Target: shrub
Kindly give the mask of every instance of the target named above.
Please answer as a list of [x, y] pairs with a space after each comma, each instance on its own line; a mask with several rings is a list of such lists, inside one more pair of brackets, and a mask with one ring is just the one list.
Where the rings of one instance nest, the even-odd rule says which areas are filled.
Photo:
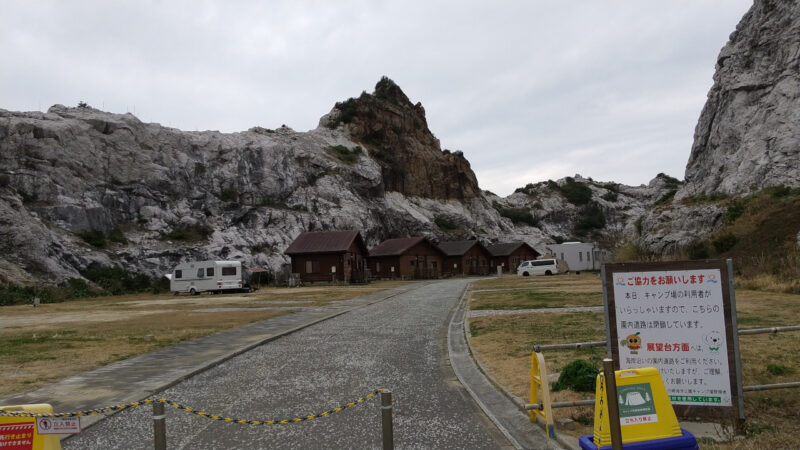
[[539, 227], [539, 222], [531, 214], [529, 209], [525, 208], [504, 208], [499, 203], [495, 202], [494, 206], [501, 216], [509, 219], [516, 223], [523, 223], [533, 227]]
[[586, 204], [591, 200], [592, 192], [590, 188], [584, 184], [577, 182], [572, 177], [566, 177], [564, 185], [558, 187], [559, 190], [566, 199], [571, 203], [577, 206]]
[[210, 227], [200, 224], [194, 224], [196, 225], [184, 226], [179, 226], [172, 229], [166, 236], [168, 239], [180, 241], [198, 241], [207, 239], [208, 237], [213, 231]]
[[737, 243], [738, 239], [733, 233], [727, 233], [716, 238], [711, 242], [717, 253], [723, 253], [731, 249]]
[[602, 210], [597, 204], [591, 204], [581, 210], [581, 217], [577, 222], [575, 226], [575, 234], [578, 236], [583, 236], [592, 231], [602, 229], [605, 227], [605, 218]]
[[238, 194], [237, 190], [233, 187], [227, 187], [223, 188], [220, 194], [220, 200], [227, 202], [238, 202]]
[[252, 246], [251, 247], [251, 252], [254, 253], [259, 253], [272, 254], [273, 250], [273, 245], [267, 242], [261, 242], [263, 243], [258, 243]]
[[773, 197], [774, 198], [778, 198], [787, 196], [792, 194], [792, 188], [782, 185], [777, 185], [775, 186], [771, 186], [764, 189], [763, 190], [764, 193]]
[[146, 291], [151, 288], [151, 279], [147, 275], [141, 274], [133, 274], [119, 267], [94, 267], [85, 271], [82, 275], [100, 287], [107, 293], [116, 295]]
[[767, 364], [767, 372], [773, 375], [785, 375], [790, 374], [796, 372], [793, 368], [780, 364]]
[[90, 297], [98, 296], [94, 291], [92, 291], [84, 280], [79, 278], [72, 278], [67, 281], [66, 285], [63, 290], [67, 298], [74, 299]]
[[695, 240], [688, 245], [686, 249], [687, 257], [692, 260], [705, 259], [709, 258], [709, 252], [707, 244], [705, 241]]
[[78, 233], [79, 238], [80, 237], [87, 243], [93, 247], [100, 249], [106, 248], [107, 243], [105, 234], [102, 231], [96, 230], [89, 231]]
[[681, 184], [680, 180], [670, 176], [663, 173], [659, 173], [656, 177], [664, 181], [666, 186], [671, 189], [677, 189]]
[[109, 233], [107, 237], [109, 241], [121, 244], [127, 244], [127, 240], [124, 235], [124, 234], [120, 229], [116, 228]]
[[334, 129], [341, 123], [347, 124], [351, 122], [357, 114], [357, 102], [355, 98], [350, 98], [343, 102], [338, 102], [334, 105], [340, 112], [338, 120], [329, 122], [328, 125], [329, 128]]
[[42, 304], [43, 303], [50, 303], [53, 301], [52, 297], [48, 291], [32, 287], [6, 286], [0, 285], [0, 306], [4, 306], [8, 305], [32, 303], [35, 297], [39, 297]]
[[585, 360], [574, 360], [566, 365], [562, 370], [556, 383], [553, 384], [552, 391], [558, 391], [568, 389], [578, 392], [594, 392], [596, 387], [596, 380], [599, 370]]
[[744, 212], [747, 206], [748, 200], [744, 198], [737, 198], [729, 203], [728, 207], [725, 214], [725, 222], [728, 224], [733, 224]]
[[359, 158], [359, 156], [362, 152], [360, 147], [356, 147], [353, 151], [342, 145], [338, 145], [336, 146], [332, 146], [328, 148], [328, 152], [347, 165], [351, 165], [357, 162]]
[[672, 200], [677, 192], [677, 189], [671, 189], [656, 201], [654, 205], [662, 205]]
[[609, 191], [607, 192], [601, 196], [602, 199], [611, 202], [616, 202], [618, 199], [618, 194], [613, 191]]
[[448, 231], [457, 229], [458, 225], [448, 218], [443, 216], [436, 216], [434, 219], [434, 223], [442, 230]]

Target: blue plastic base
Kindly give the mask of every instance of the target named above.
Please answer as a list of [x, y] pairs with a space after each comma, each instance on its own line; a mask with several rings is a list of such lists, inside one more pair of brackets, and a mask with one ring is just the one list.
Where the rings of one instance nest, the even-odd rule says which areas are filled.
[[[682, 435], [668, 438], [622, 444], [624, 450], [698, 450], [699, 448], [696, 439], [692, 434], [681, 428]], [[593, 441], [593, 435], [579, 437], [579, 443], [581, 450], [611, 450], [611, 445], [598, 448]]]

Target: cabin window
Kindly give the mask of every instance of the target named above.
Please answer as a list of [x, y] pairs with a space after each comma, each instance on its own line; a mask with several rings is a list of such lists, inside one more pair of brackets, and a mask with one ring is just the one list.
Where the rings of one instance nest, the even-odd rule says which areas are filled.
[[305, 272], [310, 274], [311, 273], [319, 273], [320, 269], [319, 268], [319, 261], [306, 261], [305, 264]]
[[591, 256], [590, 252], [586, 252], [587, 257], [587, 261], [591, 261]]
[[376, 262], [376, 272], [380, 273], [381, 269], [380, 267], [380, 263], [378, 262]]
[[583, 260], [583, 254], [582, 252], [578, 252], [579, 260], [581, 263]]
[[228, 267], [222, 267], [221, 272], [222, 276], [233, 276], [237, 275], [237, 271], [235, 266], [232, 266]]
[[183, 278], [182, 277], [182, 270], [175, 270], [174, 278], [177, 279]]
[[213, 277], [214, 275], [214, 269], [213, 267], [211, 268], [207, 268], [206, 271], [206, 276], [209, 277]]
[[415, 266], [416, 260], [410, 260], [409, 263], [410, 261], [410, 266], [413, 267]]
[[199, 268], [197, 271], [197, 278], [203, 278], [204, 270], [203, 268]]

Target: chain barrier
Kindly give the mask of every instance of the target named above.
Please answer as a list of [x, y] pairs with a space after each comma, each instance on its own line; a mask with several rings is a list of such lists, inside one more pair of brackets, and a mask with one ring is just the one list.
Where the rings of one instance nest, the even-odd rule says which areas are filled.
[[123, 405], [119, 405], [76, 412], [60, 413], [35, 413], [0, 410], [0, 416], [21, 417], [79, 417], [97, 415], [111, 412], [115, 412], [155, 403], [162, 403], [192, 414], [212, 420], [249, 425], [272, 425], [298, 423], [328, 416], [365, 402], [383, 392], [389, 392], [385, 389], [378, 389], [364, 396], [335, 408], [316, 414], [288, 419], [274, 420], [256, 420], [238, 419], [196, 410], [190, 407], [165, 398], [150, 399]]

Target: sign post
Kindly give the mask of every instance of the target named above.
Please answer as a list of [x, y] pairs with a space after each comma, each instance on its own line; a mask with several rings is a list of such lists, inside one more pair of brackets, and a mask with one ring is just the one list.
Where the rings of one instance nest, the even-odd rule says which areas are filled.
[[735, 302], [733, 298], [732, 263], [721, 260], [651, 263], [621, 263], [604, 265], [602, 272], [609, 356], [619, 363], [619, 368], [655, 367], [659, 370], [676, 413], [683, 417], [705, 417], [714, 418], [735, 416], [742, 420], [744, 416], [741, 385], [741, 372], [738, 354], [738, 334], [735, 319]]

